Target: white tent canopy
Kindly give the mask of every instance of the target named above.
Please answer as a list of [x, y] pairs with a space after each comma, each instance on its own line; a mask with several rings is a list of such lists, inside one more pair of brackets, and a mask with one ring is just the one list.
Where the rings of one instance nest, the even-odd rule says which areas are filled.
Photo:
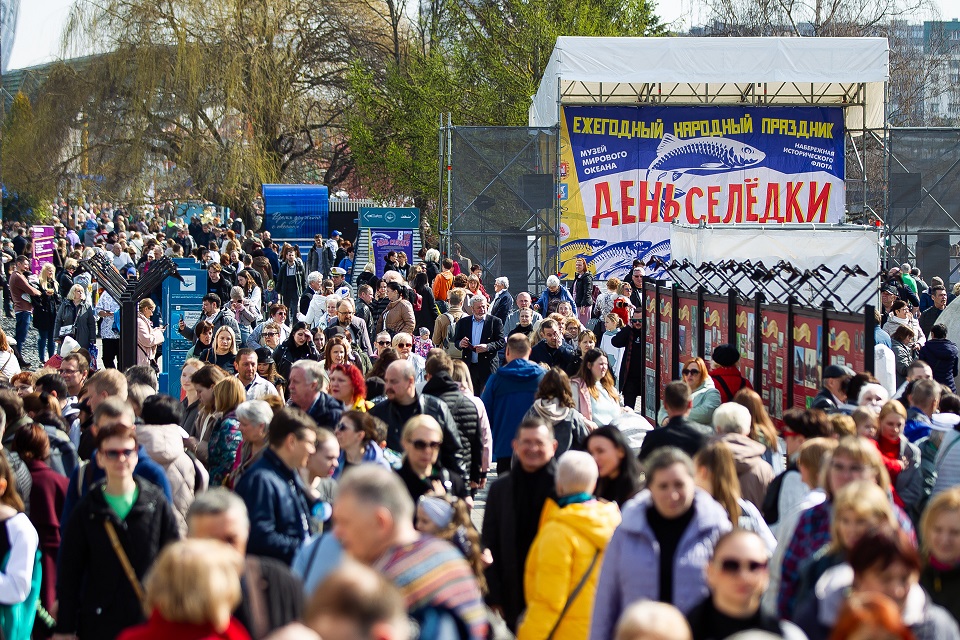
[[846, 106], [846, 129], [881, 128], [884, 123], [884, 86], [889, 78], [889, 47], [886, 38], [702, 38], [690, 37], [650, 38], [576, 37], [559, 37], [529, 111], [530, 126], [551, 126], [559, 123], [559, 105], [574, 104], [620, 105], [631, 104], [721, 105], [725, 104]]

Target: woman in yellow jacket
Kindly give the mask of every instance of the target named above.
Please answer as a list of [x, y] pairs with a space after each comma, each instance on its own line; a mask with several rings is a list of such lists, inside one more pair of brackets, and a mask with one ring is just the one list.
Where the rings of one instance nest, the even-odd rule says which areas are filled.
[[588, 453], [570, 450], [560, 457], [556, 475], [558, 502], [548, 500], [544, 507], [539, 530], [527, 557], [524, 584], [527, 608], [518, 629], [517, 640], [544, 640], [551, 638], [570, 640], [586, 639], [589, 633], [595, 591], [605, 548], [621, 519], [617, 504], [595, 500], [593, 495], [598, 475], [597, 465]]

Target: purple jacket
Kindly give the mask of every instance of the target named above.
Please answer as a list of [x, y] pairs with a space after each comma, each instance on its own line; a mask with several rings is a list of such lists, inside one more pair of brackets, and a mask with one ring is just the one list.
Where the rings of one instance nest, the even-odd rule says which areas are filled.
[[[651, 503], [651, 493], [645, 490], [623, 505], [621, 525], [617, 528], [605, 552], [595, 596], [590, 636], [590, 640], [607, 640], [613, 637], [614, 628], [623, 611], [629, 604], [644, 599], [657, 600], [659, 596], [659, 546], [648, 522], [646, 512]], [[709, 494], [697, 488], [694, 500], [695, 515], [679, 543], [674, 561], [674, 583], [673, 604], [685, 614], [709, 595], [704, 574], [704, 568], [712, 555], [715, 542], [725, 532], [732, 528], [725, 511]]]

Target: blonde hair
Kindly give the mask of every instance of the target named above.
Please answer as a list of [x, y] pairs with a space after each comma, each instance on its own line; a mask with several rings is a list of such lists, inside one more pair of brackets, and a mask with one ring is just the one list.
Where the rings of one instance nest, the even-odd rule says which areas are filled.
[[921, 553], [925, 559], [929, 559], [931, 554], [929, 543], [932, 533], [932, 528], [936, 519], [943, 514], [954, 511], [960, 511], [960, 486], [955, 486], [938, 494], [929, 501], [920, 519]]
[[413, 432], [420, 428], [425, 428], [430, 430], [439, 437], [442, 443], [443, 437], [443, 431], [436, 419], [431, 416], [424, 414], [420, 414], [411, 418], [404, 424], [402, 432], [402, 440], [410, 443]]
[[453, 360], [453, 370], [451, 374], [452, 380], [461, 384], [471, 392], [471, 394], [474, 394], [474, 389], [467, 364], [462, 359]]
[[897, 526], [890, 500], [886, 493], [873, 482], [863, 480], [852, 482], [843, 487], [837, 494], [833, 501], [833, 512], [830, 525], [831, 539], [828, 548], [830, 552], [844, 551], [839, 531], [839, 516], [841, 512], [851, 512], [860, 518], [876, 520], [875, 525], [879, 526], [885, 521], [893, 527]]
[[692, 634], [688, 623], [683, 615], [677, 608], [670, 604], [647, 600], [635, 603], [626, 608], [616, 626], [615, 640], [692, 640]]
[[212, 391], [215, 411], [225, 414], [236, 409], [240, 404], [246, 400], [246, 393], [243, 385], [236, 377], [228, 376], [217, 382]]
[[232, 612], [242, 599], [240, 580], [244, 560], [237, 551], [221, 541], [204, 539], [188, 539], [168, 545], [160, 554], [144, 582], [145, 596], [143, 606], [149, 616], [155, 609], [166, 621], [197, 624], [210, 624], [220, 633], [228, 627]]
[[853, 436], [857, 435], [857, 425], [854, 418], [845, 414], [836, 413], [827, 416], [834, 433], [841, 437], [846, 436]]
[[217, 339], [220, 334], [225, 331], [228, 332], [231, 337], [232, 343], [229, 353], [233, 355], [236, 355], [238, 351], [237, 341], [237, 337], [231, 327], [224, 325], [217, 329], [213, 337], [213, 340], [211, 346], [215, 354], [220, 355], [226, 355], [218, 353], [218, 346]]
[[821, 469], [820, 485], [831, 500], [835, 496], [834, 491], [829, 482], [829, 470], [833, 461], [840, 457], [845, 457], [873, 470], [875, 483], [885, 492], [889, 492], [891, 487], [890, 477], [884, 465], [878, 449], [874, 442], [866, 438], [858, 436], [847, 436], [841, 438], [837, 446]]
[[616, 277], [612, 277], [606, 281], [606, 287], [609, 291], [614, 292], [618, 292], [621, 285], [621, 281]]
[[825, 462], [829, 462], [831, 455], [838, 446], [838, 441], [832, 438], [817, 437], [806, 440], [801, 446], [798, 453], [796, 464], [812, 473], [814, 477], [819, 478]]
[[621, 328], [625, 325], [621, 317], [618, 314], [610, 312], [604, 316], [604, 321], [608, 320], [613, 321], [616, 327]]
[[146, 309], [156, 309], [156, 304], [149, 298], [143, 298], [138, 304], [138, 308], [141, 313]]
[[878, 422], [882, 421], [888, 414], [895, 413], [906, 420], [907, 417], [907, 413], [903, 405], [898, 400], [887, 400], [882, 406], [878, 418]]

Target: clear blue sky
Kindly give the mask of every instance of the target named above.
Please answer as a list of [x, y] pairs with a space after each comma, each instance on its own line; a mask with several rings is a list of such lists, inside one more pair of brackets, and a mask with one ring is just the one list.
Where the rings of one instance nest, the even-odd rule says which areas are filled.
[[[22, 0], [20, 7], [20, 12], [15, 43], [9, 64], [10, 69], [22, 68], [48, 62], [60, 56], [60, 43], [62, 27], [74, 0]], [[689, 26], [691, 22], [695, 24], [701, 22], [702, 16], [692, 11], [691, 7], [698, 4], [697, 0], [657, 0], [657, 13], [673, 28], [682, 30]], [[940, 7], [940, 14], [945, 20], [960, 16], [960, 0], [933, 0], [933, 5]]]

